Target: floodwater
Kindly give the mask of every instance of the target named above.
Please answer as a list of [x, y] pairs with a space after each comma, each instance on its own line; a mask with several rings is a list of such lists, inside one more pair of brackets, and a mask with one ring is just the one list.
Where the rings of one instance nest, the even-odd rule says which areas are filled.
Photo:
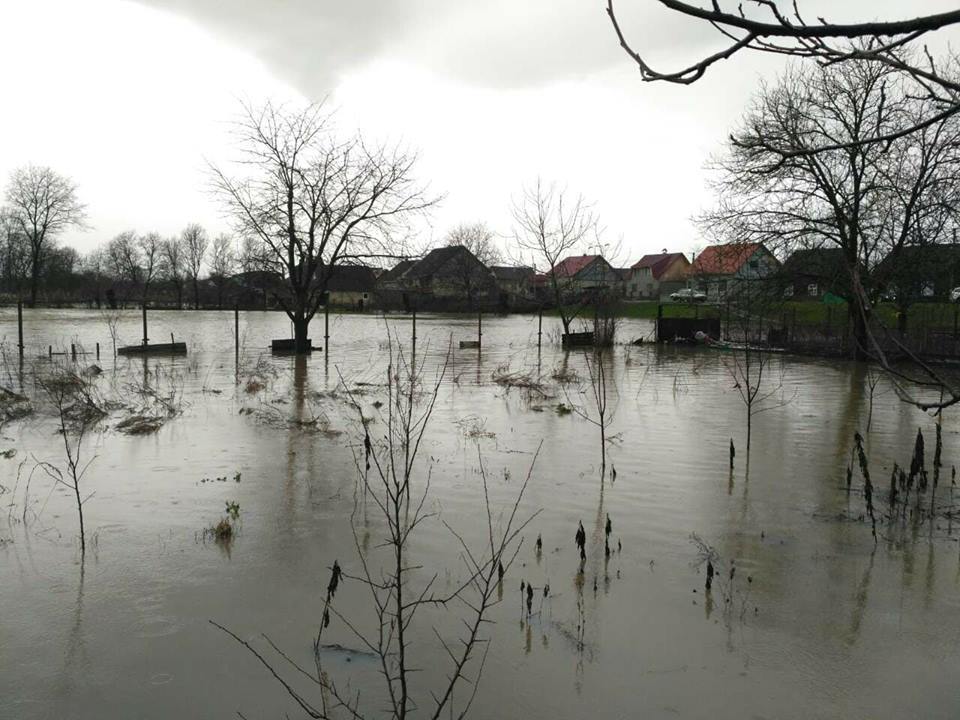
[[[557, 413], [557, 403], [593, 409], [584, 384], [557, 385], [550, 377], [558, 367], [585, 373], [582, 353], [565, 354], [551, 341], [554, 321], [544, 321], [544, 347], [538, 356], [536, 317], [484, 318], [482, 351], [453, 349], [421, 451], [415, 484], [431, 475], [427, 507], [437, 515], [417, 528], [409, 547], [418, 587], [436, 574], [438, 588], [450, 590], [467, 575], [449, 524], [474, 545], [487, 531], [477, 453], [484, 459], [493, 509], [507, 512], [542, 442], [519, 515], [533, 517], [486, 630], [491, 642], [471, 718], [954, 718], [960, 715], [960, 548], [947, 518], [872, 540], [857, 471], [849, 495], [844, 477], [856, 429], [864, 432], [875, 483], [885, 490], [893, 461], [908, 465], [917, 427], [923, 428], [931, 465], [935, 420], [898, 400], [884, 380], [876, 388], [869, 434], [867, 374], [854, 364], [774, 356], [765, 376], [781, 388], [755, 420], [748, 470], [744, 409], [721, 352], [618, 345], [607, 358], [612, 418], [606, 482], [600, 482], [599, 430], [577, 413]], [[264, 352], [270, 338], [289, 335], [289, 323], [278, 313], [241, 313], [241, 368], [235, 366], [232, 312], [158, 312], [151, 314], [151, 338], [183, 338], [191, 349], [187, 357], [110, 360], [108, 327], [96, 311], [26, 311], [27, 367], [54, 350], [102, 345], [102, 395], [127, 398], [144, 379], [179, 393], [182, 412], [153, 434], [131, 437], [115, 430], [116, 415], [87, 437], [83, 452], [94, 459], [83, 481], [89, 547], [82, 564], [72, 495], [38, 470], [26, 481], [37, 461], [64, 462], [53, 417], [40, 413], [0, 428], [0, 450], [16, 449], [0, 470], [0, 718], [58, 718], [301, 717], [297, 707], [252, 655], [208, 621], [215, 620], [269, 653], [264, 634], [294, 659], [308, 665], [334, 559], [351, 575], [361, 571], [351, 529], [351, 515], [369, 553], [385, 535], [384, 521], [358, 497], [354, 452], [363, 452], [356, 412], [334, 391], [341, 382], [354, 389], [368, 414], [382, 400], [390, 345], [411, 352], [409, 317], [331, 316], [331, 350], [300, 361]], [[415, 697], [424, 716], [448, 669], [433, 630], [450, 631], [465, 608], [454, 606], [417, 616], [411, 630]], [[417, 317], [417, 351], [429, 382], [444, 364], [448, 343], [475, 336], [475, 318]], [[369, 717], [385, 708], [377, 665], [363, 654], [333, 651], [327, 667], [343, 686], [349, 679]], [[372, 617], [368, 591], [346, 578], [334, 601], [341, 612], [366, 629]], [[946, 411], [940, 499], [951, 497], [950, 466], [960, 463], [957, 413]], [[5, 366], [0, 384], [17, 389], [15, 311], [0, 310]], [[543, 375], [551, 399], [496, 385], [491, 377], [504, 369]], [[238, 533], [228, 546], [204, 539], [203, 530], [222, 518], [227, 501], [239, 503]], [[694, 533], [719, 553], [718, 581], [708, 599]], [[140, 314], [130, 312], [118, 326], [121, 344], [139, 341]], [[362, 650], [336, 616], [324, 641]], [[573, 534], [583, 521], [588, 554], [582, 573]], [[538, 590], [530, 618], [521, 606], [521, 580]], [[636, 321], [619, 330], [623, 340], [650, 334], [650, 324]], [[604, 559], [604, 522], [612, 519], [611, 557]], [[257, 370], [267, 386], [249, 393], [246, 380]], [[734, 470], [728, 471], [730, 438], [738, 445]], [[319, 317], [310, 334], [322, 345], [323, 323]], [[737, 567], [731, 593], [726, 582], [731, 562]], [[288, 678], [296, 671], [270, 655]]]

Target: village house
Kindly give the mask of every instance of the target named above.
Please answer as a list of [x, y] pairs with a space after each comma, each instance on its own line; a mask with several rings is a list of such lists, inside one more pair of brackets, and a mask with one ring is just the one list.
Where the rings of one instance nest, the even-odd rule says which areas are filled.
[[818, 300], [829, 293], [841, 298], [850, 297], [850, 278], [840, 248], [810, 248], [796, 250], [783, 264], [778, 274], [782, 284], [784, 296], [800, 300], [807, 299]]
[[951, 291], [960, 285], [960, 245], [952, 243], [930, 243], [930, 244], [902, 247], [883, 258], [873, 270], [872, 284], [888, 296], [902, 302], [912, 299], [931, 299], [946, 300], [950, 298]]
[[414, 295], [420, 307], [431, 307], [435, 309], [463, 309], [495, 304], [497, 300], [497, 284], [493, 273], [463, 245], [453, 245], [434, 249], [403, 272], [398, 281], [406, 297], [406, 305]]
[[715, 302], [723, 300], [726, 296], [745, 283], [754, 282], [769, 277], [778, 271], [780, 264], [774, 255], [761, 243], [729, 243], [706, 247], [695, 259], [690, 268], [691, 276], [699, 290], [706, 293], [708, 301]]
[[529, 299], [533, 297], [535, 271], [529, 267], [495, 266], [491, 266], [490, 269], [496, 281], [502, 296], [509, 298]]
[[368, 309], [375, 304], [376, 275], [373, 268], [359, 265], [341, 265], [334, 268], [327, 282], [328, 303], [333, 307], [340, 307], [361, 310]]
[[690, 262], [683, 253], [669, 253], [664, 249], [661, 253], [645, 255], [629, 269], [627, 277], [625, 294], [628, 299], [656, 299], [660, 297], [663, 283], [678, 283], [685, 280], [690, 268]]
[[555, 277], [563, 293], [567, 295], [577, 295], [599, 291], [617, 293], [621, 290], [622, 278], [617, 269], [613, 267], [601, 255], [581, 255], [566, 257], [555, 266], [552, 273], [547, 273], [544, 283], [547, 294], [552, 293], [552, 278]]

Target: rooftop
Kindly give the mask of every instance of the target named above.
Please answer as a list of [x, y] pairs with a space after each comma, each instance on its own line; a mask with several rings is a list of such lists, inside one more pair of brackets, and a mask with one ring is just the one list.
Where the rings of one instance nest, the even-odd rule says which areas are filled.
[[682, 253], [659, 253], [645, 255], [630, 268], [633, 269], [650, 268], [652, 274], [655, 279], [659, 279], [672, 263], [678, 259], [689, 265], [685, 255]]
[[759, 249], [763, 247], [761, 243], [727, 243], [729, 244], [707, 246], [695, 259], [692, 266], [694, 274], [711, 275], [728, 275], [736, 273], [751, 256]]

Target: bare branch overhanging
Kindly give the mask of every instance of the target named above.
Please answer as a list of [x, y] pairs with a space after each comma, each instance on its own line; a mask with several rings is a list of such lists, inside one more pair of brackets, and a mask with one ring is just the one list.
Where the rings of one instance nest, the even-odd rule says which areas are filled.
[[[680, 0], [657, 0], [661, 6], [696, 23], [709, 23], [728, 44], [719, 51], [704, 55], [680, 69], [665, 71], [655, 69], [629, 41], [616, 12], [614, 0], [607, 0], [606, 11], [620, 46], [637, 65], [645, 82], [658, 81], [687, 85], [697, 82], [716, 64], [747, 50], [812, 60], [823, 66], [852, 61], [877, 62], [910, 78], [921, 92], [940, 106], [931, 109], [931, 114], [895, 135], [877, 137], [871, 142], [883, 142], [920, 130], [957, 112], [960, 104], [960, 81], [951, 69], [939, 66], [925, 45], [921, 54], [912, 52], [929, 34], [956, 26], [960, 21], [960, 9], [900, 20], [847, 23], [834, 23], [820, 16], [810, 23], [801, 11], [801, 0], [793, 0], [791, 10], [786, 13], [771, 0], [750, 0], [748, 6], [756, 9], [759, 14], [749, 14], [742, 4], [725, 9], [720, 0], [714, 0], [706, 7]], [[824, 148], [815, 148], [804, 152], [819, 152]]]

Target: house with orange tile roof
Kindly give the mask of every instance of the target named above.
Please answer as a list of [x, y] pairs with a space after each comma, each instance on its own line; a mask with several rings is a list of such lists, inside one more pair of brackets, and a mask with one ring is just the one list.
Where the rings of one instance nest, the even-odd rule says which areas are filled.
[[709, 301], [720, 301], [740, 283], [766, 278], [776, 273], [780, 267], [780, 261], [761, 243], [729, 243], [706, 247], [694, 260], [690, 269], [690, 274], [697, 288], [706, 293]]

